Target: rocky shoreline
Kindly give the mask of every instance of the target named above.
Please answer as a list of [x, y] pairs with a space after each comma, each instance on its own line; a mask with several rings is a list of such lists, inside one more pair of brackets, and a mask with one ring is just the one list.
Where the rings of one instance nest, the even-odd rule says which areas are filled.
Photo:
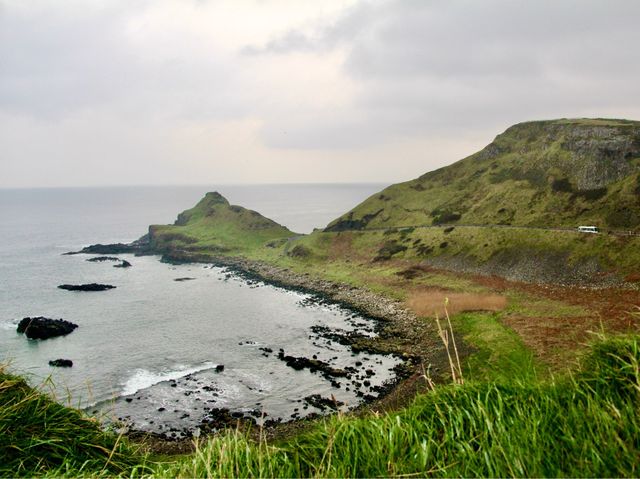
[[[139, 255], [162, 254], [162, 261], [173, 263], [204, 263], [224, 268], [232, 275], [238, 276], [252, 284], [260, 282], [311, 295], [310, 302], [339, 305], [372, 321], [374, 336], [352, 331], [330, 330], [316, 330], [312, 332], [327, 341], [333, 341], [349, 347], [352, 351], [394, 355], [403, 360], [395, 369], [396, 378], [375, 389], [376, 396], [366, 393], [358, 394], [363, 403], [354, 411], [383, 410], [398, 407], [410, 401], [417, 390], [423, 387], [424, 382], [420, 379], [425, 369], [430, 368], [433, 377], [437, 379], [440, 371], [445, 369], [446, 357], [435, 331], [434, 325], [419, 318], [397, 301], [365, 289], [326, 280], [265, 263], [241, 258], [219, 256], [183, 251], [152, 251], [143, 241], [132, 244], [127, 252]], [[129, 433], [135, 437], [144, 437], [158, 450], [179, 450], [192, 438], [179, 439], [133, 430]], [[308, 368], [330, 377], [348, 372], [334, 370], [313, 359], [290, 357], [281, 352], [281, 360], [295, 367]], [[311, 418], [294, 420], [284, 422], [266, 421], [262, 430], [272, 437], [278, 437], [298, 429], [297, 422], [302, 428]], [[211, 432], [217, 429], [216, 424], [237, 427], [242, 419], [232, 416], [230, 411], [221, 410], [211, 418]], [[95, 245], [86, 248], [79, 253], [117, 254], [122, 252], [124, 246], [118, 243], [111, 251], [108, 245]], [[310, 398], [312, 404], [324, 404], [323, 409], [332, 410], [330, 399]], [[362, 383], [366, 390], [368, 380], [365, 376]], [[210, 432], [208, 427], [202, 432]]]

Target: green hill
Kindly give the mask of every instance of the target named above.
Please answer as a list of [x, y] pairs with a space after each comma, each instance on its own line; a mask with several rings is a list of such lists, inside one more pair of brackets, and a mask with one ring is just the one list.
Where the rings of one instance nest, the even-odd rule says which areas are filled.
[[394, 185], [371, 197], [329, 225], [325, 231], [353, 230], [403, 226], [459, 224], [575, 227], [579, 224], [591, 224], [612, 229], [640, 229], [640, 122], [624, 120], [586, 119], [523, 122], [508, 129], [482, 150], [449, 166], [425, 174], [414, 180]]
[[149, 242], [153, 250], [161, 253], [170, 251], [174, 254], [183, 251], [193, 254], [198, 252], [220, 254], [245, 253], [254, 249], [281, 242], [296, 234], [286, 228], [254, 211], [238, 206], [230, 204], [223, 196], [216, 192], [210, 192], [194, 207], [179, 214], [177, 219], [173, 225], [154, 225], [149, 227]]

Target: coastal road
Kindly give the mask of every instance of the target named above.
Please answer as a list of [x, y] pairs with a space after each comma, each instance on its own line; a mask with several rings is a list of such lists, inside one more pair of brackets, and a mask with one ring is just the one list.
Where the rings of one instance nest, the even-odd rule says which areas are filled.
[[[344, 229], [339, 231], [380, 231], [384, 232], [389, 231], [400, 231], [408, 229], [431, 229], [440, 228], [444, 229], [453, 227], [458, 228], [491, 228], [514, 229], [519, 229], [547, 231], [574, 232], [578, 234], [595, 234], [580, 231], [575, 227], [549, 227], [527, 226], [496, 224], [442, 224], [440, 225], [413, 225], [389, 227], [379, 227], [359, 229]], [[601, 231], [596, 234], [605, 234], [619, 236], [640, 236], [640, 232], [615, 230]], [[337, 231], [329, 231], [332, 232], [339, 232]]]

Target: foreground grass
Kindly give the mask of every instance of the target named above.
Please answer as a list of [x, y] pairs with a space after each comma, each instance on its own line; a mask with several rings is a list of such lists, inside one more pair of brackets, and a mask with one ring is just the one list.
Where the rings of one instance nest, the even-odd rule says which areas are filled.
[[552, 383], [496, 383], [486, 382], [444, 387], [432, 393], [419, 396], [411, 406], [398, 413], [362, 418], [336, 417], [328, 419], [312, 431], [277, 446], [254, 443], [238, 432], [212, 439], [192, 456], [173, 464], [158, 465], [155, 474], [169, 476], [248, 477], [365, 477], [410, 475], [457, 476], [602, 476], [637, 476], [640, 462], [640, 379], [639, 368], [640, 354], [638, 337], [609, 340], [596, 344], [577, 376]]
[[413, 404], [399, 412], [358, 418], [341, 416], [326, 419], [308, 432], [275, 445], [253, 441], [240, 432], [232, 432], [212, 438], [200, 445], [194, 453], [171, 462], [144, 463], [143, 457], [112, 433], [102, 431], [95, 422], [85, 419], [77, 411], [58, 405], [28, 387], [24, 381], [3, 372], [0, 381], [0, 476], [116, 475], [158, 477], [362, 477], [414, 475], [423, 476], [638, 476], [640, 461], [640, 338], [628, 336], [595, 342], [575, 376], [551, 382], [526, 381], [470, 382], [460, 386], [447, 386], [417, 397]]
[[111, 432], [104, 431], [98, 422], [85, 417], [80, 411], [60, 405], [45, 395], [31, 388], [22, 378], [9, 374], [0, 366], [0, 477], [28, 476], [73, 476], [87, 475], [94, 476], [127, 474], [144, 469], [144, 458], [122, 438]]

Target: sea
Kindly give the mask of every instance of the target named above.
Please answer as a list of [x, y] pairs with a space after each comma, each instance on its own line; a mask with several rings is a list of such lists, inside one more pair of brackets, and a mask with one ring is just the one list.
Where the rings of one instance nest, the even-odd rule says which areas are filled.
[[[232, 203], [253, 209], [301, 234], [323, 226], [387, 185], [377, 184], [289, 184], [33, 189], [0, 189], [0, 361], [10, 372], [24, 375], [32, 385], [45, 389], [59, 401], [127, 427], [177, 437], [199, 428], [221, 410], [259, 422], [269, 420], [284, 421], [327, 412], [322, 404], [309, 398], [330, 398], [341, 410], [355, 407], [394, 377], [393, 369], [400, 361], [392, 356], [356, 353], [313, 332], [314, 325], [376, 334], [372, 321], [340, 306], [319, 301], [306, 294], [244, 279], [231, 272], [211, 264], [170, 265], [153, 256], [117, 255], [133, 264], [130, 268], [114, 268], [114, 262], [88, 262], [89, 255], [63, 255], [94, 243], [130, 242], [145, 234], [150, 224], [172, 224], [178, 213], [193, 206], [209, 191], [218, 191]], [[15, 331], [20, 318], [36, 316], [65, 319], [80, 326], [69, 335], [45, 340], [30, 340]], [[286, 355], [317, 358], [336, 368], [353, 367], [359, 372], [352, 379], [327, 377], [309, 369], [295, 370], [277, 357], [281, 349]], [[72, 292], [59, 289], [60, 284], [95, 283], [113, 284], [117, 288], [101, 292]], [[48, 361], [61, 358], [73, 360], [72, 368], [50, 367]]]

